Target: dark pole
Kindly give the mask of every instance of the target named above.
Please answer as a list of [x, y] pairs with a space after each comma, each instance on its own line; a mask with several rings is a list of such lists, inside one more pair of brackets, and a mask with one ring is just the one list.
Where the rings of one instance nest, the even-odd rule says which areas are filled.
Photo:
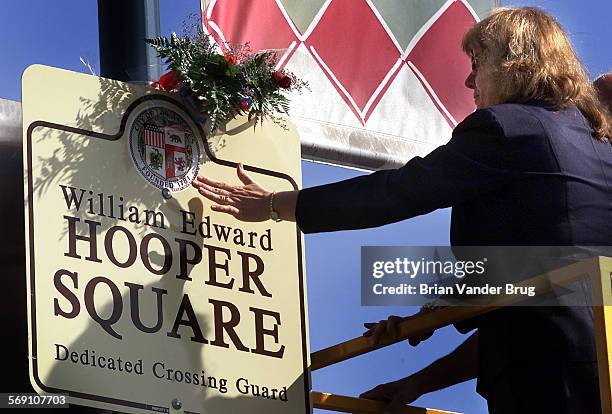
[[160, 79], [161, 65], [154, 49], [145, 43], [143, 39], [156, 37], [160, 35], [159, 12], [159, 0], [98, 0], [98, 17], [101, 77], [124, 81], [150, 81]]

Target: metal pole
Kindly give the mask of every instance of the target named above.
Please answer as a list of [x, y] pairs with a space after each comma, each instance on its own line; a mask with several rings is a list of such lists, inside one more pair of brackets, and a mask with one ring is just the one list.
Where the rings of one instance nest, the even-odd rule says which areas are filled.
[[107, 78], [123, 81], [150, 81], [159, 79], [161, 71], [161, 65], [154, 49], [145, 43], [143, 39], [156, 37], [160, 34], [159, 11], [159, 0], [98, 0], [98, 18], [101, 76]]

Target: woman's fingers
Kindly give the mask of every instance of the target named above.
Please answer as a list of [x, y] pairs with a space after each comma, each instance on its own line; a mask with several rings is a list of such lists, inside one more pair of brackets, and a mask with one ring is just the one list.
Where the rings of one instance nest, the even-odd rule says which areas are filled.
[[263, 190], [258, 184], [247, 175], [242, 164], [239, 164], [237, 168], [237, 174], [244, 186], [236, 186], [224, 182], [213, 180], [204, 176], [197, 176], [192, 184], [196, 189], [201, 190], [201, 194], [215, 202], [222, 202], [227, 199], [222, 197], [224, 196], [228, 198], [234, 196], [252, 196], [258, 190]]
[[385, 334], [390, 338], [394, 338], [397, 337], [398, 331], [397, 325], [403, 318], [394, 315], [390, 315], [387, 320], [382, 320], [377, 323], [369, 322], [371, 323], [364, 323], [364, 327], [368, 329], [367, 331], [363, 333], [363, 336], [368, 337], [372, 337], [373, 344], [378, 344], [382, 335]]
[[214, 181], [202, 176], [198, 176], [192, 183], [192, 186], [197, 189], [200, 194], [214, 202], [220, 202], [220, 195], [227, 195], [228, 190], [221, 187], [222, 183]]
[[202, 184], [204, 184], [218, 189], [230, 191], [235, 188], [235, 187], [231, 185], [224, 182], [218, 181], [216, 181], [204, 176], [197, 176], [193, 183], [196, 187]]
[[247, 185], [255, 183], [246, 173], [245, 171], [242, 163], [239, 163], [237, 167], [237, 173], [238, 177], [243, 184]]
[[381, 336], [387, 329], [387, 321], [385, 320], [381, 320], [374, 329], [372, 335], [372, 341], [375, 345], [379, 343]]
[[210, 192], [219, 195], [231, 195], [231, 191], [217, 187], [209, 185], [209, 184], [200, 183], [196, 188], [208, 190]]
[[373, 337], [373, 343], [377, 343], [378, 338], [375, 334], [380, 335], [376, 333], [381, 331], [380, 330], [385, 328], [381, 328], [381, 324], [386, 324], [386, 320], [382, 320], [377, 323], [375, 322], [364, 323], [364, 327], [368, 330], [361, 334], [366, 337]]
[[398, 324], [402, 319], [403, 318], [393, 315], [392, 315], [388, 317], [386, 328], [387, 326], [387, 334], [392, 338], [396, 338], [398, 334]]
[[234, 201], [234, 198], [245, 195], [247, 193], [242, 188], [233, 186], [226, 183], [215, 181], [203, 176], [198, 176], [195, 182], [193, 182], [193, 186], [198, 190], [201, 195], [216, 203], [225, 205]]
[[387, 320], [381, 320], [373, 330], [372, 336], [372, 340], [373, 344], [377, 344], [380, 342], [381, 336], [387, 332], [388, 332], [389, 328], [389, 321]]
[[365, 323], [363, 324], [364, 326], [367, 330], [362, 335], [366, 337], [370, 337], [372, 335], [373, 331], [373, 329], [379, 324], [377, 323], [371, 322], [369, 323]]
[[401, 408], [406, 407], [404, 406], [408, 403], [401, 393], [399, 393], [395, 395], [395, 396], [384, 409], [383, 414], [395, 414], [400, 412]]
[[[399, 328], [398, 324], [405, 319], [394, 315], [390, 315], [387, 320], [382, 320], [378, 322], [368, 322], [363, 324], [367, 330], [362, 334], [365, 337], [371, 337], [371, 341], [374, 345], [378, 344], [383, 335], [391, 339], [396, 339], [399, 333]], [[422, 334], [408, 338], [410, 345], [415, 346], [431, 337], [434, 331]]]
[[395, 392], [395, 388], [388, 384], [381, 384], [374, 388], [363, 393], [359, 396], [360, 398], [373, 400], [384, 401], [391, 401]]
[[215, 188], [209, 186], [203, 185], [198, 188], [198, 192], [205, 197], [214, 202], [220, 204], [227, 204], [232, 200], [231, 195], [228, 191], [215, 189]]
[[240, 212], [236, 207], [225, 205], [212, 205], [211, 208], [214, 211], [226, 213], [233, 215], [235, 217], [239, 216]]
[[203, 196], [217, 205], [212, 206], [213, 211], [228, 213], [240, 220], [252, 222], [269, 220], [270, 214], [270, 208], [269, 201], [271, 193], [251, 179], [246, 173], [242, 164], [237, 165], [237, 174], [242, 184], [236, 185], [232, 185], [203, 176], [198, 176], [192, 185]]
[[412, 346], [416, 346], [420, 343], [426, 340], [433, 335], [434, 331], [417, 336], [410, 338], [409, 339], [409, 344]]
[[419, 390], [419, 388], [413, 377], [407, 377], [403, 379], [380, 385], [372, 389], [361, 394], [360, 398], [382, 401], [388, 403], [383, 412], [393, 414], [400, 412], [402, 407], [416, 400], [422, 394]]

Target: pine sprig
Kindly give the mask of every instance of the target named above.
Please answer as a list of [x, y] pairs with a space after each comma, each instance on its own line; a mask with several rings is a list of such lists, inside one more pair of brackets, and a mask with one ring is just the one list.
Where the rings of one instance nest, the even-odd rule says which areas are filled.
[[289, 72], [273, 70], [278, 60], [276, 53], [268, 51], [253, 54], [247, 44], [236, 47], [225, 46], [228, 51], [224, 54], [217, 52], [216, 44], [198, 27], [193, 35], [187, 33], [182, 37], [173, 32], [169, 38], [161, 37], [144, 40], [154, 48], [167, 65], [170, 71], [175, 72], [180, 83], [179, 88], [187, 88], [189, 93], [197, 100], [200, 111], [210, 118], [212, 132], [221, 125], [239, 114], [248, 113], [248, 118], [260, 124], [266, 118], [285, 127], [280, 114], [289, 114], [290, 102], [286, 92], [308, 90], [308, 85]]

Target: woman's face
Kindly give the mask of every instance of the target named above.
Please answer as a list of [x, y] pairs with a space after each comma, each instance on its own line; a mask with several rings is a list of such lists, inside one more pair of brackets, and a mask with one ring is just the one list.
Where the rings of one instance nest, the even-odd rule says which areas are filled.
[[472, 70], [465, 81], [465, 86], [474, 90], [474, 99], [477, 109], [485, 108], [499, 103], [495, 93], [495, 84], [492, 76], [485, 66], [486, 65], [479, 64], [478, 58], [472, 53], [470, 57], [472, 61]]

